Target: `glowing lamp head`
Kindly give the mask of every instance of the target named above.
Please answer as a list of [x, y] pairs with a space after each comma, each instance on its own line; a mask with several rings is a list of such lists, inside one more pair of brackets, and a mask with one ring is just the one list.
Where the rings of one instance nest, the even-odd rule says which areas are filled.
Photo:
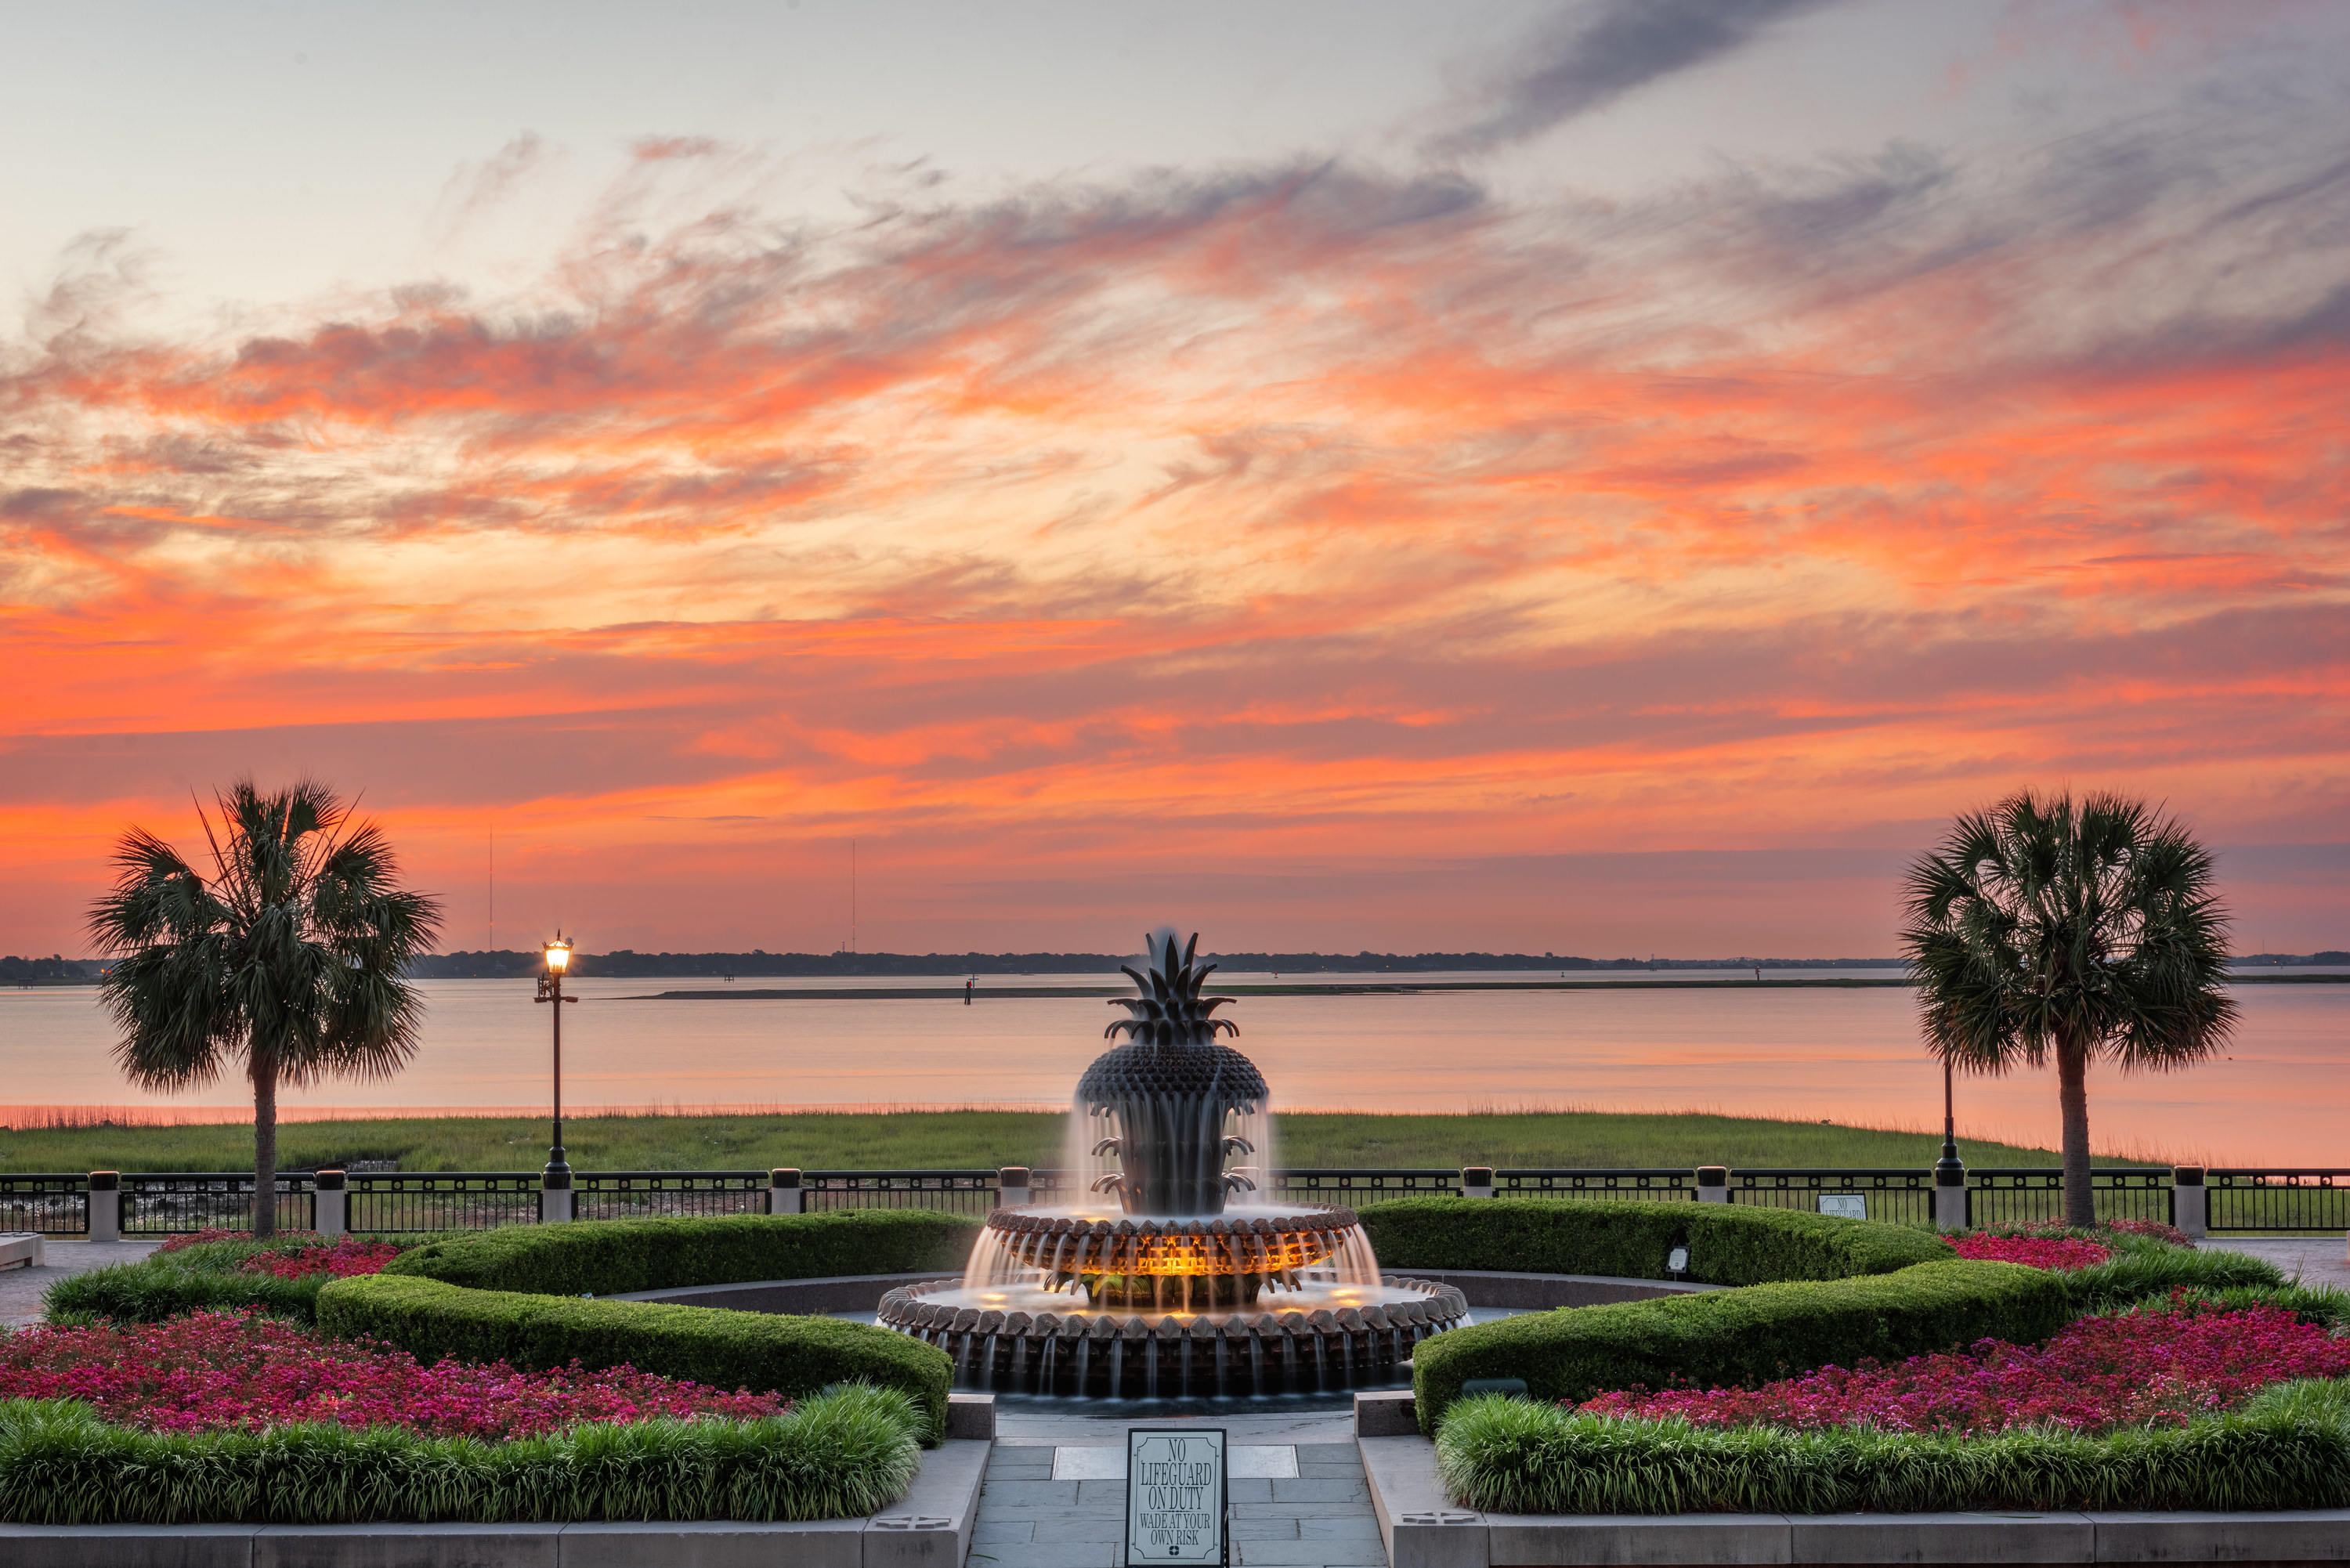
[[558, 936], [545, 945], [545, 957], [547, 967], [552, 971], [559, 974], [566, 971], [571, 955], [573, 943]]

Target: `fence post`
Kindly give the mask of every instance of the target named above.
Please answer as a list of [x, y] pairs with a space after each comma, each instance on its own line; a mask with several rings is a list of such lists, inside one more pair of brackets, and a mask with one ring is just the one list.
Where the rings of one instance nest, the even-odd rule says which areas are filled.
[[768, 1197], [768, 1213], [773, 1214], [798, 1214], [806, 1211], [804, 1193], [801, 1184], [801, 1169], [795, 1168], [778, 1168], [771, 1170], [771, 1182]]
[[1728, 1184], [1729, 1168], [1721, 1166], [1707, 1166], [1695, 1168], [1696, 1198], [1699, 1202], [1727, 1203], [1731, 1200]]
[[1498, 1196], [1494, 1168], [1488, 1167], [1468, 1167], [1461, 1170], [1462, 1196], [1469, 1198], [1491, 1199]]
[[569, 1222], [575, 1215], [575, 1192], [567, 1180], [564, 1186], [542, 1185], [539, 1220], [544, 1223]]
[[88, 1177], [88, 1239], [93, 1241], [120, 1241], [121, 1237], [120, 1172], [110, 1171], [92, 1171]]
[[342, 1169], [322, 1168], [315, 1173], [314, 1202], [315, 1206], [315, 1229], [321, 1235], [337, 1236], [348, 1233], [348, 1194], [345, 1173]]
[[1934, 1169], [1933, 1225], [1940, 1231], [1964, 1231], [1968, 1224], [1968, 1197], [1965, 1168], [1962, 1162], [1952, 1158], [1938, 1162]]
[[1011, 1208], [1024, 1207], [1030, 1203], [1031, 1168], [1024, 1167], [1004, 1167], [999, 1172], [998, 1206]]
[[2173, 1168], [2173, 1224], [2192, 1241], [2202, 1241], [2208, 1236], [2208, 1189], [2204, 1168], [2198, 1166], [2180, 1166]]

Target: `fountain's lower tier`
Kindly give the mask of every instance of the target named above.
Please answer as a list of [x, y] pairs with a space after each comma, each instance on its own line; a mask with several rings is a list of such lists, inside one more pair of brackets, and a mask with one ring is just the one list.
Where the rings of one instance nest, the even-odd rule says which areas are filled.
[[1038, 1288], [976, 1289], [951, 1280], [891, 1289], [879, 1303], [879, 1324], [943, 1348], [954, 1360], [956, 1387], [993, 1392], [1108, 1397], [1193, 1397], [1333, 1392], [1389, 1382], [1420, 1340], [1467, 1321], [1468, 1303], [1451, 1286], [1389, 1275], [1374, 1286], [1308, 1281], [1281, 1293], [1274, 1311], [1148, 1315], [1072, 1309], [1067, 1297]]
[[985, 1391], [1107, 1397], [1194, 1397], [1329, 1392], [1389, 1382], [1420, 1340], [1467, 1321], [1467, 1302], [1451, 1286], [1377, 1273], [1355, 1216], [1344, 1208], [1240, 1211], [1205, 1219], [1109, 1219], [1066, 1210], [997, 1210], [964, 1279], [899, 1287], [882, 1297], [878, 1323], [942, 1348], [954, 1359], [957, 1386]]

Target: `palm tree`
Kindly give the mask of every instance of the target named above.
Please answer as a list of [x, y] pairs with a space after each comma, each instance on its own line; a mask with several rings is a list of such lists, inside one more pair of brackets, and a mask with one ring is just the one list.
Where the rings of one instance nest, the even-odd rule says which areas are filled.
[[2024, 791], [1983, 812], [1960, 816], [1939, 848], [1912, 865], [1906, 880], [1908, 923], [1901, 935], [1911, 972], [1921, 984], [1920, 1005], [1929, 1048], [1959, 1070], [1994, 1075], [2054, 1061], [2059, 1079], [2066, 1223], [2093, 1222], [2085, 1075], [2093, 1059], [2131, 1069], [2171, 1070], [2205, 1060], [2227, 1039], [2238, 1010], [2226, 993], [2228, 916], [2213, 889], [2213, 858], [2175, 819], [2159, 817], [2143, 802], [2109, 794], [2043, 798]]
[[114, 1054], [130, 1080], [143, 1087], [174, 1091], [211, 1082], [241, 1054], [256, 1106], [255, 1235], [275, 1234], [277, 1089], [306, 1086], [329, 1076], [389, 1077], [415, 1052], [423, 1001], [403, 976], [411, 960], [427, 950], [439, 927], [438, 901], [392, 886], [394, 855], [379, 827], [352, 824], [332, 790], [308, 780], [265, 796], [247, 778], [216, 797], [226, 842], [200, 808], [215, 872], [209, 879], [160, 838], [135, 827], [119, 841], [112, 857], [118, 880], [91, 908], [89, 933], [114, 960], [101, 984], [101, 1002], [123, 1032]]

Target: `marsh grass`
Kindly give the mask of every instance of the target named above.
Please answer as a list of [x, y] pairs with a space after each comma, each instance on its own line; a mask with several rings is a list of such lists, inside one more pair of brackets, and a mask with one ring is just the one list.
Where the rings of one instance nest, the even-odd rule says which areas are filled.
[[[1536, 1112], [1518, 1114], [1395, 1116], [1306, 1112], [1277, 1116], [1278, 1159], [1295, 1167], [1456, 1168], [1474, 1163], [1511, 1168], [1685, 1168], [1709, 1163], [1752, 1168], [1929, 1168], [1939, 1154], [1938, 1135], [1708, 1114]], [[1055, 1168], [1062, 1160], [1065, 1116], [1048, 1112], [964, 1110], [823, 1114], [600, 1116], [567, 1120], [567, 1144], [573, 1166], [587, 1170], [763, 1169], [982, 1169], [1014, 1164]], [[477, 1116], [284, 1123], [278, 1131], [282, 1168], [296, 1170], [390, 1158], [406, 1171], [536, 1170], [546, 1159], [546, 1123], [536, 1117]], [[251, 1170], [252, 1127], [222, 1123], [166, 1127], [44, 1127], [0, 1131], [0, 1172]], [[1976, 1168], [2055, 1165], [2055, 1151], [1970, 1140], [1962, 1151]]]
[[553, 1436], [502, 1441], [417, 1437], [397, 1429], [303, 1424], [250, 1433], [151, 1434], [109, 1425], [75, 1401], [0, 1401], [0, 1521], [43, 1524], [250, 1522], [317, 1523], [375, 1521], [538, 1521], [720, 1519], [769, 1521], [857, 1517], [902, 1498], [920, 1463], [916, 1437], [923, 1419], [912, 1401], [894, 1391], [854, 1385], [803, 1402], [784, 1415], [748, 1422], [662, 1420], [584, 1426]]

